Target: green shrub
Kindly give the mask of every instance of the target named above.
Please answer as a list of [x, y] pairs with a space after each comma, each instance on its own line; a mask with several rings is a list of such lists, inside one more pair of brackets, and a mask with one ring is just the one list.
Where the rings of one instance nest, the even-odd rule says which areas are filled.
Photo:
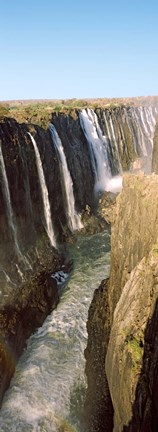
[[9, 108], [6, 107], [2, 105], [0, 105], [0, 118], [4, 117], [9, 116]]

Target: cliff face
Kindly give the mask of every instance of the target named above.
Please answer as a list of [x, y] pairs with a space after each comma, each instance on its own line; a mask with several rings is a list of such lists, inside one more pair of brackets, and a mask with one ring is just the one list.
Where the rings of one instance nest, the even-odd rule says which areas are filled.
[[76, 200], [76, 204], [77, 208], [81, 210], [85, 208], [86, 204], [93, 207], [94, 201], [93, 193], [94, 183], [94, 176], [92, 170], [90, 161], [88, 148], [86, 139], [81, 128], [78, 115], [78, 112], [74, 110], [71, 115], [65, 115], [61, 113], [53, 113], [52, 118], [52, 122], [56, 128], [57, 131], [63, 144], [64, 150], [66, 157], [69, 170], [71, 174]]
[[[32, 127], [30, 128], [26, 125], [20, 125], [15, 121], [10, 119], [6, 119], [0, 122], [0, 133], [1, 145], [10, 195], [10, 200], [13, 213], [15, 227], [20, 248], [24, 253], [30, 252], [30, 248], [37, 245], [42, 237], [46, 238], [44, 226], [44, 218], [40, 187], [37, 173], [37, 169], [34, 150], [31, 141], [27, 132], [31, 129], [37, 138], [39, 145], [39, 152], [41, 149], [41, 160], [44, 160], [44, 168], [50, 173], [47, 176], [47, 186], [51, 198], [50, 202], [51, 208], [55, 207], [56, 213], [60, 215], [61, 221], [63, 217], [63, 212], [60, 199], [55, 199], [56, 196], [60, 196], [61, 192], [60, 181], [58, 174], [57, 164], [54, 161], [55, 154], [51, 148], [51, 141], [48, 133], [41, 129]], [[1, 224], [0, 237], [0, 255], [2, 267], [7, 271], [11, 262], [16, 262], [13, 234], [8, 218], [7, 204], [5, 197], [5, 193], [6, 186], [1, 171], [0, 194], [1, 203], [0, 212], [0, 220]], [[57, 219], [54, 214], [54, 224], [57, 225]], [[56, 188], [54, 184], [53, 178], [56, 178]], [[16, 266], [13, 271], [16, 272]]]
[[158, 121], [157, 121], [155, 129], [154, 140], [153, 152], [152, 159], [152, 172], [156, 172], [154, 173], [158, 174]]
[[[88, 379], [88, 388], [86, 408], [92, 398], [91, 406], [96, 401], [101, 410], [102, 426], [94, 430], [103, 431], [110, 414], [107, 407], [113, 406], [114, 412], [114, 427], [111, 420], [108, 430], [117, 432], [128, 431], [137, 432], [158, 431], [158, 405], [157, 401], [158, 389], [158, 374], [157, 370], [158, 354], [157, 344], [158, 332], [157, 318], [158, 314], [157, 302], [158, 294], [158, 247], [157, 243], [158, 233], [158, 179], [156, 175], [146, 176], [128, 174], [124, 176], [122, 193], [118, 196], [112, 229], [111, 254], [111, 269], [110, 278], [106, 285], [106, 295], [101, 287], [96, 291], [89, 314], [88, 329], [89, 336], [86, 353], [87, 363], [86, 368]], [[97, 408], [90, 413], [92, 425], [98, 423]], [[104, 379], [97, 392], [95, 383], [99, 382], [104, 370]], [[88, 430], [93, 430], [91, 425]]]
[[131, 272], [141, 259], [148, 254], [154, 242], [156, 242], [158, 231], [158, 203], [157, 199], [158, 193], [157, 176], [152, 175], [146, 177], [142, 174], [135, 176], [128, 174], [124, 176], [123, 185], [123, 189], [117, 200], [117, 205], [115, 215], [115, 222], [112, 229], [111, 246], [112, 251], [111, 260], [111, 265], [109, 299], [111, 314], [111, 318], [120, 296], [123, 287], [128, 279]]
[[[45, 228], [45, 222], [44, 211], [37, 167], [35, 156], [35, 152], [28, 132], [31, 132], [34, 137], [38, 147], [48, 192], [53, 225], [58, 242], [62, 241], [62, 237], [65, 233], [67, 229], [67, 221], [65, 212], [59, 166], [56, 153], [50, 132], [37, 125], [21, 124], [12, 119], [5, 118], [0, 120], [0, 138], [10, 196], [10, 201], [13, 214], [13, 220], [20, 250], [31, 260], [31, 265], [33, 269], [33, 261], [37, 259], [37, 254], [32, 255], [33, 249], [38, 250], [40, 243], [49, 243]], [[65, 137], [70, 135], [68, 129], [63, 137], [63, 141], [68, 144], [66, 151], [67, 160], [70, 161], [70, 168], [75, 178], [74, 185], [75, 205], [79, 211], [85, 208], [86, 204], [92, 206], [94, 201], [93, 194], [94, 181], [86, 146], [84, 137], [81, 130], [75, 126], [75, 122], [71, 118], [73, 126], [70, 129], [74, 127], [73, 140], [68, 141]], [[4, 286], [5, 274], [6, 271], [14, 282], [20, 282], [16, 264], [20, 265], [20, 269], [25, 273], [26, 269], [22, 262], [19, 263], [16, 254], [12, 228], [8, 219], [8, 214], [6, 200], [6, 187], [1, 170], [0, 177], [0, 223], [1, 227], [0, 234], [0, 256], [1, 264], [0, 281]], [[78, 139], [78, 148], [73, 148], [78, 133], [81, 135]], [[61, 116], [58, 122], [60, 127], [64, 121]], [[63, 123], [63, 131], [65, 126]]]
[[27, 279], [21, 284], [17, 284], [16, 288], [11, 284], [7, 284], [7, 296], [1, 301], [0, 310], [0, 405], [2, 400], [4, 393], [8, 386], [15, 369], [18, 359], [21, 354], [24, 347], [26, 339], [40, 326], [42, 325], [45, 318], [56, 306], [59, 300], [59, 295], [57, 285], [51, 277], [52, 272], [59, 271], [63, 265], [63, 259], [56, 252], [51, 250], [47, 244], [44, 244], [40, 252], [38, 249], [38, 259], [34, 268], [34, 274], [27, 274]]
[[[38, 248], [39, 239], [46, 238], [45, 219], [36, 161], [35, 152], [28, 132], [30, 132], [36, 141], [47, 186], [51, 212], [54, 229], [59, 242], [68, 234], [67, 219], [60, 169], [61, 162], [57, 156], [55, 146], [49, 128], [49, 121], [53, 123], [61, 140], [72, 182], [74, 194], [75, 207], [77, 211], [82, 212], [88, 204], [93, 210], [96, 203], [96, 197], [94, 191], [95, 181], [102, 181], [101, 172], [106, 178], [105, 165], [110, 175], [117, 174], [130, 167], [131, 162], [137, 157], [145, 158], [151, 154], [153, 134], [155, 123], [156, 110], [155, 106], [131, 107], [118, 106], [113, 108], [101, 109], [102, 108], [80, 110], [74, 109], [63, 112], [52, 112], [43, 128], [43, 118], [45, 113], [41, 114], [41, 119], [35, 124], [29, 123], [29, 115], [26, 123], [18, 123], [14, 118], [0, 117], [0, 140], [8, 184], [14, 222], [20, 249], [29, 256], [31, 247]], [[1, 169], [0, 182], [0, 222], [1, 226], [0, 235], [0, 256], [2, 268], [0, 279], [4, 278], [3, 270], [11, 275], [15, 274], [18, 280], [13, 233], [9, 225], [6, 204], [5, 191], [6, 187]], [[36, 120], [35, 114], [32, 119]]]
[[[156, 343], [157, 337], [157, 328], [155, 318], [155, 311], [158, 292], [157, 281], [158, 262], [157, 253], [158, 219], [158, 181], [157, 176], [153, 175], [149, 177], [127, 175], [124, 179], [124, 184], [122, 193], [118, 198], [114, 225], [112, 233], [112, 257], [109, 290], [109, 303], [112, 326], [110, 333], [110, 338], [106, 358], [106, 372], [114, 408], [114, 431], [122, 431], [124, 425], [131, 430], [153, 431], [153, 424], [158, 424], [154, 413], [156, 400], [154, 400], [155, 387], [156, 383], [153, 379], [156, 373], [155, 357], [157, 353]], [[128, 425], [130, 421], [130, 429]]]
[[39, 127], [26, 124], [20, 124], [12, 119], [5, 118], [0, 120], [0, 142], [4, 163], [1, 158], [0, 181], [0, 402], [12, 376], [19, 356], [24, 346], [26, 340], [35, 329], [42, 324], [46, 317], [56, 305], [59, 299], [57, 287], [50, 275], [53, 271], [60, 270], [65, 258], [52, 248], [46, 233], [43, 206], [34, 150], [28, 132], [31, 132], [37, 141], [47, 185], [55, 229], [58, 233], [62, 233], [62, 225], [66, 224], [66, 220], [61, 197], [62, 196], [60, 180], [58, 173], [58, 163], [56, 159], [56, 155], [49, 132]]
[[106, 373], [114, 409], [114, 427], [113, 431], [136, 431], [149, 432], [156, 431], [158, 427], [158, 418], [157, 414], [158, 410], [157, 393], [158, 393], [157, 370], [158, 350], [157, 346], [158, 330], [157, 320], [158, 276], [158, 254], [157, 245], [155, 244], [148, 257], [144, 257], [131, 273], [128, 281], [124, 287], [120, 298], [115, 309], [106, 358]]
[[[110, 176], [116, 174], [121, 174], [123, 169], [128, 169], [132, 161], [137, 157], [146, 157], [151, 154], [153, 133], [156, 113], [154, 106], [132, 107], [118, 107], [103, 109], [99, 108], [82, 110], [74, 109], [63, 112], [43, 113], [43, 117], [32, 113], [32, 118], [36, 124], [30, 122], [30, 111], [26, 112], [26, 123], [19, 123], [14, 119], [0, 115], [0, 250], [0, 286], [1, 306], [0, 310], [2, 342], [0, 349], [3, 367], [0, 371], [2, 382], [2, 394], [14, 369], [8, 366], [8, 353], [7, 346], [15, 347], [14, 354], [17, 359], [22, 349], [25, 339], [37, 325], [41, 324], [46, 315], [56, 303], [56, 291], [51, 291], [52, 284], [47, 283], [47, 273], [43, 279], [43, 271], [48, 272], [59, 269], [62, 260], [50, 245], [47, 233], [45, 215], [35, 149], [28, 131], [35, 140], [46, 186], [45, 191], [50, 205], [51, 219], [58, 244], [62, 244], [69, 235], [67, 208], [65, 204], [66, 199], [63, 192], [60, 166], [62, 162], [57, 151], [49, 129], [49, 122], [52, 122], [61, 140], [71, 179], [76, 211], [82, 212], [86, 208], [92, 212], [95, 208], [97, 199], [94, 190], [96, 180], [101, 177], [100, 173], [104, 172], [106, 178], [105, 165]], [[109, 320], [112, 320], [113, 309], [119, 298], [128, 274], [137, 263], [136, 255], [140, 259], [144, 256], [143, 247], [140, 242], [139, 250], [135, 252], [136, 244], [128, 263], [123, 257], [121, 265], [125, 266], [124, 277], [118, 273], [118, 288], [115, 284], [115, 276], [119, 263], [118, 258], [119, 250], [117, 250], [113, 266], [114, 272], [111, 276], [109, 295], [107, 299], [107, 307], [109, 311]], [[103, 349], [102, 359], [104, 360], [108, 338], [105, 345], [99, 344]], [[150, 228], [147, 232], [146, 244], [150, 243]], [[137, 226], [136, 237], [140, 232], [141, 227]], [[33, 308], [37, 316], [33, 323]], [[19, 122], [24, 120], [19, 112]], [[118, 233], [116, 228], [115, 236], [124, 235]], [[138, 192], [143, 193], [137, 184]], [[140, 235], [145, 236], [143, 230]], [[132, 187], [130, 193], [134, 194]], [[156, 213], [156, 200], [154, 206]], [[121, 244], [122, 236], [118, 242]], [[10, 329], [8, 335], [6, 328]], [[5, 356], [3, 348], [5, 344]], [[152, 209], [154, 224], [154, 213]], [[107, 339], [109, 334], [107, 329]]]
[[112, 431], [113, 427], [113, 406], [111, 400], [108, 384], [105, 372], [105, 356], [107, 349], [109, 337], [110, 315], [108, 301], [108, 280], [103, 280], [99, 288], [95, 291], [93, 299], [89, 310], [87, 326], [88, 336], [88, 340], [87, 347], [85, 351], [86, 365], [86, 371], [88, 386], [88, 390], [86, 395], [85, 410], [85, 417], [84, 421], [85, 425], [85, 431], [97, 432]]

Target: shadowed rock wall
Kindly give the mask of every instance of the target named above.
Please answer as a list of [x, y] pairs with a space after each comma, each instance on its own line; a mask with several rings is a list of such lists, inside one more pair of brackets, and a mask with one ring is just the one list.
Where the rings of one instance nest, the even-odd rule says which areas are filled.
[[[158, 376], [157, 371], [158, 353], [157, 346], [158, 330], [157, 317], [158, 277], [158, 177], [154, 174], [150, 176], [125, 174], [123, 182], [123, 190], [117, 199], [112, 229], [111, 252], [111, 269], [109, 282], [103, 283], [95, 293], [89, 313], [88, 330], [88, 343], [86, 351], [86, 371], [88, 379], [88, 388], [85, 408], [89, 414], [89, 418], [87, 430], [120, 432], [124, 431], [137, 432], [158, 431], [158, 398]], [[114, 410], [114, 425], [112, 421], [112, 405]], [[109, 420], [108, 427], [105, 426]]]
[[156, 125], [154, 137], [154, 144], [152, 158], [152, 172], [156, 172], [154, 173], [158, 174], [158, 123], [157, 121]]
[[[1, 358], [7, 354], [7, 346], [11, 347], [15, 346], [14, 354], [17, 358], [22, 349], [25, 339], [36, 326], [40, 324], [56, 300], [51, 294], [49, 286], [45, 285], [46, 279], [42, 280], [41, 285], [38, 291], [42, 271], [56, 268], [56, 261], [55, 254], [50, 247], [45, 229], [43, 206], [33, 146], [29, 136], [28, 131], [34, 136], [39, 150], [47, 186], [54, 228], [59, 242], [66, 238], [67, 223], [63, 201], [59, 166], [56, 154], [49, 130], [36, 125], [17, 123], [15, 119], [0, 118], [0, 137], [9, 189], [15, 227], [20, 249], [30, 263], [30, 267], [24, 268], [23, 264], [16, 255], [13, 235], [9, 226], [4, 195], [4, 185], [3, 176], [0, 177], [0, 258], [1, 262], [0, 281], [2, 290], [8, 298], [6, 303], [2, 298], [1, 319], [2, 324], [1, 351]], [[151, 132], [154, 126], [150, 109], [151, 118], [147, 117], [147, 112], [140, 110], [135, 113], [134, 108], [129, 109], [121, 107], [114, 110], [96, 110], [103, 136], [103, 143], [108, 146], [109, 163], [112, 175], [118, 173], [121, 165], [123, 169], [129, 168], [133, 159], [147, 151], [151, 152]], [[113, 263], [109, 293], [106, 297], [108, 316], [108, 325], [105, 318], [102, 333], [107, 325], [105, 345], [103, 344], [99, 335], [98, 354], [103, 349], [101, 357], [103, 365], [109, 336], [109, 323], [112, 319], [114, 308], [119, 298], [124, 284], [129, 274], [140, 259], [149, 252], [148, 245], [152, 244], [156, 231], [150, 227], [149, 220], [145, 231], [141, 230], [141, 223], [136, 223], [136, 211], [134, 214], [134, 207], [142, 212], [142, 217], [146, 220], [148, 213], [152, 213], [152, 223], [156, 225], [156, 199], [151, 212], [151, 205], [143, 199], [143, 207], [139, 210], [139, 201], [144, 195], [141, 180], [137, 179], [137, 184], [130, 187], [130, 195], [135, 199], [135, 190], [137, 191], [136, 198], [131, 207], [127, 209], [127, 218], [132, 211], [136, 229], [133, 250], [127, 260], [124, 256], [123, 248], [127, 249], [127, 237], [131, 235], [131, 231], [125, 232], [126, 222], [124, 222], [123, 230], [118, 232], [116, 226], [114, 237], [118, 239], [118, 246]], [[52, 120], [60, 136], [73, 182], [76, 207], [78, 211], [82, 211], [87, 205], [93, 208], [95, 204], [94, 189], [94, 175], [86, 138], [80, 126], [78, 110], [73, 110], [71, 114], [53, 113]], [[7, 368], [6, 375], [3, 367], [1, 371], [2, 394], [8, 383], [14, 368]], [[109, 397], [107, 383], [105, 378], [104, 401], [108, 400], [108, 408], [110, 416], [106, 423], [112, 428], [112, 406]], [[36, 322], [32, 324], [28, 333], [27, 327], [32, 318], [32, 307], [36, 313], [38, 309]], [[103, 425], [104, 419], [101, 414], [102, 410], [98, 412], [102, 419], [101, 423], [95, 423], [99, 429]], [[121, 206], [128, 203], [127, 190]], [[119, 270], [119, 265], [124, 266], [123, 277]], [[8, 361], [8, 354], [2, 363], [6, 365]], [[100, 396], [97, 389], [96, 395], [98, 402]], [[33, 274], [38, 277], [36, 283], [33, 278]], [[135, 240], [140, 237], [139, 247]], [[18, 303], [16, 295], [21, 292]], [[144, 123], [146, 117], [146, 138]], [[9, 335], [4, 332], [9, 327]], [[139, 139], [141, 135], [141, 146], [139, 146]], [[21, 311], [24, 318], [21, 323]], [[124, 234], [126, 242], [122, 243]], [[151, 193], [151, 204], [154, 198]], [[145, 239], [145, 245], [142, 240], [142, 235]], [[4, 355], [3, 350], [4, 344], [6, 348]], [[27, 290], [27, 281], [30, 286]], [[116, 284], [115, 277], [119, 279]], [[53, 261], [50, 266], [51, 256]], [[22, 304], [26, 297], [26, 303]], [[146, 189], [148, 193], [148, 183]]]

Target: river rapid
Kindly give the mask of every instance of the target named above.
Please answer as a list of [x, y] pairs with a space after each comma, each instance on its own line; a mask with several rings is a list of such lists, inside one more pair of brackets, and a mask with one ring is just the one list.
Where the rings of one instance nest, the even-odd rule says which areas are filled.
[[55, 432], [73, 430], [83, 432], [79, 422], [86, 385], [86, 379], [84, 373], [85, 364], [84, 351], [87, 341], [86, 323], [88, 315], [88, 310], [95, 290], [99, 285], [101, 281], [109, 276], [110, 262], [110, 231], [84, 237], [79, 235], [76, 242], [69, 247], [69, 254], [74, 263], [74, 269], [64, 286], [60, 302], [55, 310], [48, 316], [43, 325], [28, 339], [26, 348], [19, 361], [13, 378], [4, 398], [0, 415], [0, 432]]

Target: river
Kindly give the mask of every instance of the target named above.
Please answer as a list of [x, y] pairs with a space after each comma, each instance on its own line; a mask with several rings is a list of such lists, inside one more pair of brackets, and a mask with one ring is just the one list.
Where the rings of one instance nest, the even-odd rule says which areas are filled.
[[85, 237], [79, 235], [75, 244], [69, 246], [69, 254], [74, 263], [73, 271], [63, 289], [60, 302], [56, 310], [49, 315], [42, 326], [27, 340], [27, 346], [20, 359], [8, 390], [4, 398], [0, 415], [0, 432], [55, 432], [73, 430], [64, 428], [66, 424], [73, 425], [76, 431], [82, 432], [79, 424], [78, 417], [81, 408], [86, 382], [84, 371], [85, 366], [84, 351], [87, 341], [86, 323], [88, 315], [88, 310], [95, 290], [103, 279], [109, 276], [110, 260], [110, 231]]

